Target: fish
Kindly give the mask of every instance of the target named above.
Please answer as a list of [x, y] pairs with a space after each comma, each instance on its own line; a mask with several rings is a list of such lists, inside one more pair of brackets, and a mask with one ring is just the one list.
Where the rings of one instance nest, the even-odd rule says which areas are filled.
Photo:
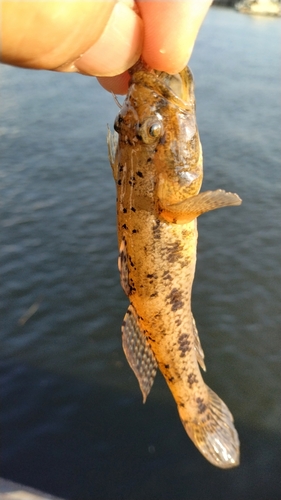
[[233, 422], [233, 417], [226, 405], [204, 382], [201, 371], [206, 371], [203, 351], [191, 308], [191, 296], [195, 270], [197, 247], [197, 217], [204, 213], [222, 207], [240, 205], [242, 201], [237, 194], [220, 190], [200, 192], [203, 176], [202, 149], [196, 122], [194, 85], [192, 71], [187, 67], [177, 74], [172, 75], [149, 68], [144, 61], [140, 60], [131, 68], [128, 93], [114, 122], [115, 133], [108, 132], [107, 140], [110, 160], [117, 191], [117, 218], [119, 251], [118, 266], [122, 288], [129, 300], [129, 306], [122, 324], [122, 346], [128, 362], [137, 378], [145, 402], [153, 384], [158, 367], [175, 400], [180, 418], [187, 434], [205, 458], [214, 465], [224, 469], [239, 465], [239, 438]]

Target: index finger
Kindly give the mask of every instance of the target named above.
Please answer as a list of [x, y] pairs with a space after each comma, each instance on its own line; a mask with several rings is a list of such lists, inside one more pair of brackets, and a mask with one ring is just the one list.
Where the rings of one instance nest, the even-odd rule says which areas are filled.
[[149, 66], [155, 69], [171, 73], [176, 73], [182, 70], [189, 60], [199, 29], [213, 0], [136, 0], [139, 9], [144, 23], [144, 38], [142, 56]]

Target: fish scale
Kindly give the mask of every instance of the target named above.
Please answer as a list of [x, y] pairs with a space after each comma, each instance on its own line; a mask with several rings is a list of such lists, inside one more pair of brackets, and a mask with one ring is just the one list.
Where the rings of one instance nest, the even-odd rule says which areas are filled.
[[235, 467], [239, 462], [239, 441], [231, 413], [223, 402], [204, 382], [199, 365], [205, 370], [204, 355], [191, 309], [191, 295], [196, 263], [197, 233], [197, 217], [205, 212], [225, 206], [238, 205], [242, 202], [237, 195], [220, 190], [200, 192], [203, 174], [202, 150], [196, 123], [192, 73], [188, 67], [175, 76], [153, 70], [140, 60], [130, 71], [131, 75], [128, 94], [115, 121], [115, 127], [118, 137], [108, 134], [109, 155], [117, 190], [117, 214], [119, 253], [118, 265], [122, 287], [129, 300], [130, 304], [122, 325], [122, 344], [127, 359], [138, 380], [145, 401], [150, 391], [158, 366], [162, 373], [176, 402], [181, 420], [187, 433], [202, 454], [213, 464], [222, 468]]

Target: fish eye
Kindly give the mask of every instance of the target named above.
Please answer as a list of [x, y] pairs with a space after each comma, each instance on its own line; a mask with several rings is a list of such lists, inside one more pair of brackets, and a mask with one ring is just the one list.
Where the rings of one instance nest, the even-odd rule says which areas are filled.
[[152, 137], [156, 138], [161, 136], [159, 135], [162, 135], [162, 124], [159, 122], [155, 122], [157, 123], [152, 124], [149, 129], [149, 133]]
[[164, 132], [163, 125], [162, 121], [158, 119], [158, 120], [154, 117], [150, 117], [141, 124], [139, 128], [138, 136], [140, 136], [143, 141], [148, 144], [153, 142], [162, 136]]

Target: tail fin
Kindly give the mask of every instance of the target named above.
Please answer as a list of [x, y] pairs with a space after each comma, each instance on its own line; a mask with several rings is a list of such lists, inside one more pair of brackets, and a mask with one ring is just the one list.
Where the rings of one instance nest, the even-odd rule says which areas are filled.
[[198, 416], [197, 421], [191, 421], [186, 412], [185, 408], [179, 406], [178, 409], [181, 419], [187, 433], [196, 446], [206, 459], [214, 465], [223, 469], [235, 467], [239, 464], [239, 440], [238, 435], [233, 423], [233, 418], [229, 410], [223, 401], [208, 387], [209, 403], [205, 412]]

